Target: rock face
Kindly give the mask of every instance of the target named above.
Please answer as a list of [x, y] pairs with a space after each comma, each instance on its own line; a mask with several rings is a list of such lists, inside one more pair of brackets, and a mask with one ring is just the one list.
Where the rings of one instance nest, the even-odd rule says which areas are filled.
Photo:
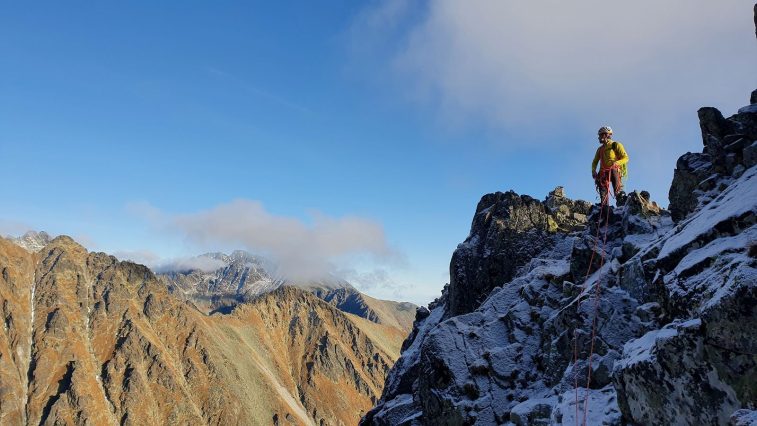
[[643, 191], [630, 193], [624, 205], [603, 212], [582, 202], [571, 202], [556, 190], [543, 202], [510, 192], [485, 195], [479, 204], [468, 239], [456, 250], [451, 263], [451, 283], [428, 311], [418, 310], [414, 327], [387, 381], [380, 401], [362, 420], [361, 425], [578, 424], [750, 424], [756, 417], [757, 398], [757, 328], [749, 325], [757, 323], [757, 169], [750, 150], [757, 145], [757, 113], [745, 108], [728, 119], [712, 108], [699, 111], [705, 148], [702, 153], [684, 155], [679, 159], [671, 190], [671, 213], [662, 209]]
[[739, 113], [727, 119], [716, 109], [711, 107], [701, 108], [698, 112], [704, 147], [703, 153], [688, 153], [680, 157], [677, 163], [672, 184], [669, 193], [670, 204], [669, 209], [674, 221], [679, 221], [698, 208], [707, 204], [717, 197], [720, 192], [749, 168], [757, 164], [757, 127], [754, 117], [757, 112], [757, 102], [748, 107], [742, 108]]
[[49, 243], [52, 239], [50, 235], [43, 231], [40, 232], [30, 231], [24, 234], [23, 236], [13, 239], [14, 242], [24, 248], [32, 252], [36, 252], [40, 250]]
[[221, 253], [207, 253], [197, 258], [218, 264], [217, 268], [209, 270], [196, 269], [159, 271], [159, 278], [165, 282], [171, 292], [179, 293], [192, 301], [199, 307], [208, 311], [228, 311], [235, 305], [243, 301], [251, 300], [260, 295], [274, 290], [283, 284], [282, 280], [273, 278], [268, 272], [265, 266], [265, 260], [244, 251], [238, 250], [228, 255]]
[[192, 304], [173, 295], [149, 269], [102, 253], [90, 253], [68, 237], [59, 237], [33, 253], [6, 239], [0, 239], [0, 423], [9, 425], [44, 424], [125, 424], [353, 424], [375, 403], [383, 387], [384, 378], [399, 353], [403, 332], [342, 312], [308, 292], [293, 288], [282, 288], [236, 307], [229, 315], [207, 315]]
[[477, 207], [469, 236], [454, 252], [450, 266], [450, 279], [448, 305], [450, 316], [471, 312], [480, 305], [493, 288], [512, 279], [518, 269], [528, 263], [534, 255], [554, 245], [561, 235], [583, 225], [591, 207], [590, 203], [565, 199], [562, 188], [555, 189], [544, 202], [512, 192], [488, 194], [483, 197]]
[[331, 304], [340, 310], [366, 319], [376, 323], [394, 327], [400, 329], [406, 334], [411, 330], [417, 306], [411, 303], [389, 301], [376, 299], [361, 293], [350, 286], [334, 289], [313, 289], [312, 292], [318, 297]]

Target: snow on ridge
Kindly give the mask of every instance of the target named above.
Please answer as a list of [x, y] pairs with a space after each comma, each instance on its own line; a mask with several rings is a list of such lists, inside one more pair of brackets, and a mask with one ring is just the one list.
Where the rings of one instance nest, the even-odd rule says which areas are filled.
[[651, 360], [654, 356], [654, 348], [658, 341], [671, 338], [679, 334], [675, 326], [667, 326], [661, 329], [651, 331], [639, 338], [626, 343], [623, 348], [623, 358], [616, 362], [614, 369], [618, 369], [628, 367], [643, 361]]
[[[439, 422], [481, 424], [576, 424], [585, 418], [589, 424], [653, 423], [724, 424], [737, 408], [753, 407], [753, 393], [743, 385], [756, 373], [753, 361], [740, 355], [752, 353], [757, 334], [748, 324], [754, 319], [754, 298], [757, 293], [757, 262], [754, 255], [757, 238], [757, 168], [754, 164], [754, 142], [743, 141], [746, 135], [754, 141], [755, 117], [724, 120], [718, 111], [705, 110], [700, 116], [706, 152], [682, 156], [671, 189], [684, 193], [686, 205], [682, 216], [650, 208], [640, 196], [613, 210], [612, 221], [603, 227], [608, 234], [604, 266], [584, 280], [584, 275], [595, 250], [592, 227], [555, 238], [556, 247], [542, 251], [502, 282], [487, 282], [486, 300], [461, 316], [443, 309], [456, 301], [454, 293], [444, 292], [440, 304], [427, 321], [413, 330], [414, 340], [388, 378], [384, 397], [362, 424], [396, 424], [401, 420], [410, 426]], [[474, 271], [491, 271], [493, 275], [509, 261], [498, 255], [497, 234], [472, 232], [457, 249], [481, 260]], [[586, 378], [578, 387], [578, 407], [576, 401], [575, 379]], [[401, 395], [391, 388], [402, 382]], [[747, 419], [753, 414], [742, 412], [737, 417]]]
[[685, 221], [680, 231], [675, 231], [665, 242], [656, 259], [664, 259], [696, 239], [712, 231], [719, 223], [751, 212], [757, 214], [757, 165], [749, 169], [723, 192], [718, 198], [698, 211]]
[[[429, 331], [439, 323], [443, 316], [444, 310], [444, 306], [438, 306], [430, 312], [430, 315], [419, 325], [418, 332], [411, 345], [404, 350], [393, 368], [403, 372], [403, 368], [407, 368], [412, 366], [419, 362], [420, 356], [420, 348], [424, 341]], [[390, 375], [387, 379], [386, 388], [392, 388], [397, 385], [390, 379], [402, 377], [400, 373], [395, 375]]]
[[719, 255], [727, 251], [736, 250], [746, 250], [749, 244], [757, 241], [757, 226], [753, 226], [734, 236], [720, 238], [710, 242], [703, 247], [690, 252], [678, 263], [673, 272], [678, 275], [708, 259]]
[[[615, 390], [609, 385], [601, 389], [592, 389], [578, 388], [578, 418], [576, 418], [576, 403], [575, 390], [569, 390], [559, 396], [557, 405], [552, 412], [550, 424], [578, 425], [583, 423], [585, 416], [587, 425], [621, 424], [621, 417]], [[584, 414], [584, 408], [588, 409], [588, 413]]]
[[738, 113], [740, 114], [747, 113], [757, 113], [757, 104], [750, 104], [752, 105], [745, 106], [738, 109]]

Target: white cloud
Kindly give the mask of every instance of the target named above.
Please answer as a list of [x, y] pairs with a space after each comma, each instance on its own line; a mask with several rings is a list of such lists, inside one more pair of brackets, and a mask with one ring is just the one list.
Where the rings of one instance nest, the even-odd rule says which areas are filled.
[[[383, 81], [389, 74], [400, 95], [436, 113], [444, 130], [486, 129], [500, 147], [559, 152], [578, 143], [593, 145], [595, 130], [606, 123], [613, 126], [619, 139], [630, 149], [633, 187], [649, 189], [660, 200], [666, 195], [676, 157], [687, 151], [701, 150], [695, 110], [706, 105], [720, 107], [726, 116], [748, 102], [749, 93], [755, 88], [754, 72], [757, 67], [751, 0], [716, 2], [708, 0], [683, 0], [616, 2], [601, 0], [564, 1], [474, 0], [468, 1], [442, 0], [425, 2], [421, 8], [404, 8], [382, 3], [358, 15], [348, 34], [362, 51], [352, 59], [365, 64], [363, 72]], [[588, 166], [565, 164], [577, 179], [586, 179]]]
[[383, 268], [375, 268], [371, 270], [364, 271], [353, 268], [343, 268], [334, 273], [346, 280], [363, 292], [367, 292], [383, 294], [389, 294], [393, 297], [400, 297], [404, 287], [395, 281], [389, 272]]
[[0, 237], [7, 237], [14, 238], [22, 236], [25, 233], [34, 229], [33, 227], [23, 222], [9, 219], [0, 219]]
[[151, 267], [152, 270], [157, 273], [178, 272], [182, 272], [195, 270], [199, 270], [205, 272], [211, 272], [217, 270], [226, 266], [222, 260], [204, 256], [195, 256], [193, 257], [183, 257], [164, 260], [158, 262]]
[[121, 250], [112, 252], [113, 256], [122, 261], [129, 261], [151, 267], [160, 261], [161, 257], [157, 254], [149, 250]]
[[[407, 29], [391, 58], [395, 71], [417, 89], [415, 94], [439, 104], [448, 117], [481, 117], [493, 124], [505, 126], [543, 120], [544, 115], [571, 116], [571, 111], [591, 109], [612, 112], [646, 109], [663, 110], [687, 101], [701, 101], [703, 92], [713, 92], [705, 100], [720, 101], [735, 93], [743, 97], [744, 91], [736, 86], [739, 81], [754, 84], [754, 37], [750, 1], [715, 2], [704, 0], [685, 0], [618, 2], [587, 0], [572, 2], [549, 0], [534, 2], [491, 0], [458, 1], [444, 0], [429, 2], [426, 16]], [[386, 7], [376, 9], [377, 19], [387, 16]]]
[[178, 272], [197, 270], [208, 272], [214, 271], [225, 266], [225, 264], [222, 260], [204, 256], [195, 256], [168, 258], [163, 258], [159, 255], [149, 250], [137, 250], [133, 251], [117, 251], [112, 254], [121, 261], [129, 261], [147, 266], [155, 273]]
[[334, 218], [315, 213], [311, 215], [313, 223], [307, 223], [295, 218], [270, 214], [259, 201], [239, 199], [201, 212], [170, 215], [146, 203], [131, 206], [131, 210], [150, 222], [158, 230], [178, 233], [198, 249], [228, 251], [241, 248], [269, 257], [288, 278], [296, 280], [319, 279], [334, 271], [336, 263], [348, 263], [351, 256], [367, 256], [379, 263], [397, 263], [398, 254], [387, 244], [382, 226], [375, 221], [353, 216]]

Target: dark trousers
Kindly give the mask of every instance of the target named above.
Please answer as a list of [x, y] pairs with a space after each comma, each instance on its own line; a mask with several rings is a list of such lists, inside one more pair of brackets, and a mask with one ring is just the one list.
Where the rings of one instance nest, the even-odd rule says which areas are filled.
[[601, 203], [605, 204], [609, 204], [609, 199], [606, 199], [608, 196], [610, 182], [613, 188], [613, 194], [617, 197], [618, 193], [622, 191], [622, 183], [620, 174], [618, 168], [613, 168], [609, 169], [601, 169], [595, 181], [600, 197]]

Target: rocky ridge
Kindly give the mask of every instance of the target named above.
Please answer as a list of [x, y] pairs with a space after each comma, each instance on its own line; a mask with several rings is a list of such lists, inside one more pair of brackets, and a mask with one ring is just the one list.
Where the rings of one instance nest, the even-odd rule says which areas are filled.
[[757, 168], [753, 157], [757, 146], [757, 91], [752, 94], [751, 104], [727, 119], [712, 107], [699, 110], [704, 152], [684, 154], [678, 162], [670, 193], [670, 214], [651, 201], [647, 193], [632, 191], [624, 205], [601, 212], [597, 205], [568, 200], [557, 190], [542, 201], [510, 192], [484, 195], [476, 210], [469, 237], [454, 252], [450, 266], [451, 281], [437, 301], [417, 311], [415, 324], [387, 381], [380, 402], [362, 420], [361, 425], [490, 424], [626, 424], [744, 424], [757, 415], [757, 393], [757, 329], [746, 326], [757, 321]]
[[293, 288], [281, 288], [238, 306], [228, 315], [207, 315], [192, 304], [174, 296], [148, 268], [101, 253], [91, 253], [66, 236], [55, 238], [39, 251], [31, 252], [4, 238], [0, 243], [0, 424], [112, 424], [129, 425], [160, 424], [353, 424], [375, 403], [383, 387], [384, 378], [398, 353], [403, 332], [342, 312], [308, 292]]
[[192, 268], [184, 270], [158, 270], [158, 276], [166, 285], [171, 292], [179, 294], [192, 301], [200, 308], [210, 312], [216, 310], [228, 312], [233, 306], [253, 299], [261, 295], [274, 290], [284, 284], [284, 280], [273, 277], [268, 271], [265, 260], [241, 250], [237, 250], [228, 255], [223, 253], [209, 253], [196, 257], [201, 260], [211, 260], [218, 265], [215, 269], [206, 270], [197, 268]]

